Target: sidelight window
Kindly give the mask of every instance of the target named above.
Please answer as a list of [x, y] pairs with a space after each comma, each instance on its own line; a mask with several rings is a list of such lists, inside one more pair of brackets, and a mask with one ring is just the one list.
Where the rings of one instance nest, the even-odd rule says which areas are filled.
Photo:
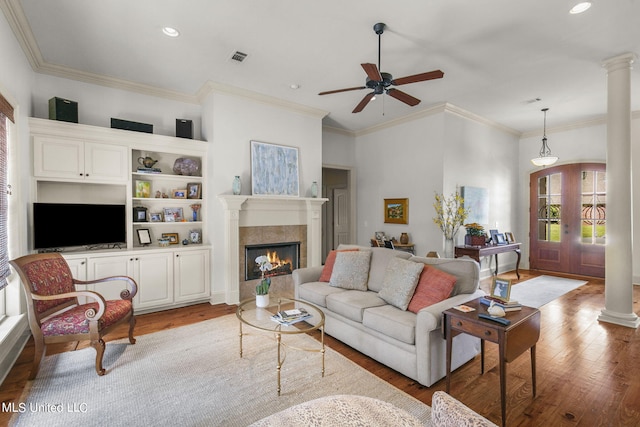
[[542, 241], [557, 242], [561, 242], [562, 208], [562, 174], [558, 173], [545, 176], [538, 179], [538, 203], [537, 207], [538, 217], [537, 222], [538, 240]]
[[600, 171], [582, 171], [581, 178], [581, 242], [584, 244], [601, 245], [605, 244], [606, 230], [606, 172]]

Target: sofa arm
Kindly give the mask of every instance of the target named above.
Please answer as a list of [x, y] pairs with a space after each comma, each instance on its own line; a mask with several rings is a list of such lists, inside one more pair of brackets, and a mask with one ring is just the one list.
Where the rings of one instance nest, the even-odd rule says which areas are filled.
[[317, 282], [319, 279], [323, 269], [323, 266], [317, 266], [311, 267], [302, 268], [294, 270], [292, 274], [293, 278], [294, 286], [296, 287], [304, 283], [313, 282]]
[[463, 426], [484, 427], [496, 427], [498, 426], [472, 410], [456, 399], [442, 391], [435, 391], [432, 397], [432, 404], [431, 415], [433, 425], [437, 427], [459, 427]]
[[437, 327], [439, 328], [441, 323], [442, 317], [442, 313], [446, 310], [458, 305], [468, 302], [486, 295], [484, 291], [478, 290], [473, 293], [467, 294], [460, 294], [449, 298], [440, 302], [424, 308], [419, 312], [425, 311], [429, 312], [436, 318], [438, 323]]

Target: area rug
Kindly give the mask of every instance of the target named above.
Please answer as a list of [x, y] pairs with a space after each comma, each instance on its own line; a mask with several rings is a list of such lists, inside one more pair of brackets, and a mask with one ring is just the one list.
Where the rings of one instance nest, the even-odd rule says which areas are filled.
[[[94, 372], [95, 351], [90, 348], [45, 357], [39, 373], [21, 402], [24, 410], [11, 421], [15, 426], [67, 426], [71, 425], [94, 426], [246, 426], [262, 418], [297, 404], [321, 397], [340, 394], [368, 396], [388, 402], [412, 414], [426, 425], [430, 425], [430, 407], [373, 375], [326, 346], [325, 377], [321, 376], [321, 354], [288, 349], [282, 372], [282, 386], [281, 397], [276, 392], [276, 346], [271, 336], [256, 332], [244, 337], [243, 358], [239, 358], [238, 321], [234, 314], [196, 324], [137, 337], [137, 343], [131, 346], [126, 339], [107, 343], [104, 362], [107, 373], [101, 378]], [[302, 334], [283, 338], [293, 345], [301, 347], [318, 346], [318, 342], [309, 336]]]
[[511, 289], [510, 299], [515, 300], [526, 306], [538, 308], [581, 286], [587, 283], [586, 281], [577, 280], [544, 275], [513, 285]]

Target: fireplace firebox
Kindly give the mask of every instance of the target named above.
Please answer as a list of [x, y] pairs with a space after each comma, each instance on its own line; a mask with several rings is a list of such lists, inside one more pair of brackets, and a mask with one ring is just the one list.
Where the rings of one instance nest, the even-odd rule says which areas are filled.
[[265, 276], [269, 277], [292, 274], [293, 270], [299, 268], [300, 248], [300, 241], [296, 242], [274, 243], [250, 245], [245, 245], [245, 281], [261, 278], [261, 272], [258, 264], [254, 261], [258, 256], [266, 255], [273, 267], [270, 271], [265, 272]]

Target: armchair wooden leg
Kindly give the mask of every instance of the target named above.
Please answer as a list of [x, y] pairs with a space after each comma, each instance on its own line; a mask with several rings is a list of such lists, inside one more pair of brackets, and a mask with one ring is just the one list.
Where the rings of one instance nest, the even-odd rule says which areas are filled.
[[42, 341], [35, 339], [34, 344], [35, 344], [33, 365], [30, 373], [29, 380], [34, 380], [37, 375], [39, 371], [40, 364], [44, 355], [45, 351], [45, 347], [46, 347]]
[[131, 344], [135, 344], [136, 343], [136, 339], [135, 339], [133, 334], [134, 332], [134, 328], [136, 324], [136, 320], [135, 316], [132, 315], [129, 321], [130, 326], [129, 329], [129, 340]]
[[105, 374], [105, 370], [102, 365], [102, 363], [105, 347], [105, 342], [101, 337], [100, 339], [91, 341], [91, 346], [97, 351], [96, 357], [96, 361], [95, 368], [98, 375], [101, 376]]

